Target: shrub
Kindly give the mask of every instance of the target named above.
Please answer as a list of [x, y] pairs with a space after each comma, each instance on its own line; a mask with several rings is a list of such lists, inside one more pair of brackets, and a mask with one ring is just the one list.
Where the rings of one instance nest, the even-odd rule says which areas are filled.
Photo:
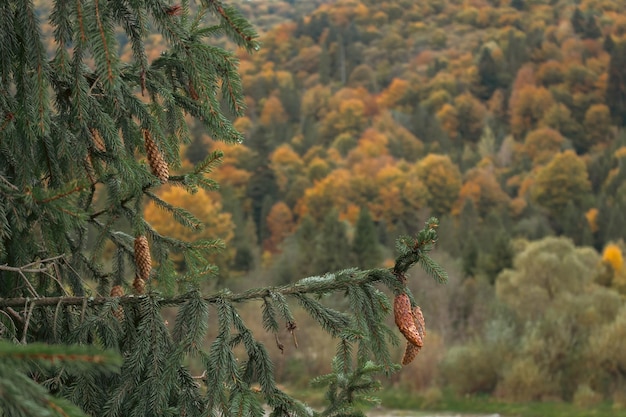
[[498, 370], [500, 366], [500, 362], [497, 357], [493, 357], [492, 352], [480, 344], [472, 344], [474, 345], [455, 346], [448, 351], [442, 363], [441, 372], [445, 384], [450, 386], [454, 391], [460, 394], [492, 393], [498, 382]]
[[580, 384], [577, 389], [575, 393], [573, 398], [573, 402], [576, 406], [585, 408], [593, 406], [599, 404], [602, 400], [602, 395], [594, 391], [589, 385], [585, 384]]

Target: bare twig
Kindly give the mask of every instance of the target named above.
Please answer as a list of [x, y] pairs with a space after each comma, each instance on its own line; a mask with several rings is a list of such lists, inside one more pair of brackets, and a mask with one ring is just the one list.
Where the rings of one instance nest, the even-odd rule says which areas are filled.
[[28, 307], [28, 311], [27, 313], [22, 335], [21, 342], [22, 344], [26, 344], [27, 333], [29, 325], [29, 324], [35, 304], [31, 302], [29, 306]]
[[17, 322], [21, 324], [25, 321], [24, 320], [22, 316], [12, 308], [11, 307], [7, 307], [6, 310], [7, 313]]
[[202, 374], [198, 376], [192, 376], [192, 379], [204, 379], [206, 376], [206, 370], [204, 370]]
[[19, 188], [6, 179], [4, 176], [0, 175], [0, 180], [4, 183], [10, 188], [15, 191], [19, 191]]
[[39, 297], [35, 289], [30, 282], [24, 273], [25, 272], [43, 272], [39, 269], [34, 270], [32, 269], [25, 269], [22, 267], [12, 267], [5, 265], [0, 265], [0, 270], [15, 272], [22, 278], [32, 297]]
[[57, 338], [57, 324], [59, 312], [62, 303], [58, 302], [55, 310], [53, 324], [53, 334], [55, 341]]
[[[22, 278], [32, 297], [39, 298], [39, 296], [37, 292], [24, 273], [42, 273], [52, 278], [59, 283], [60, 287], [62, 288], [58, 279], [48, 272], [48, 269], [52, 266], [56, 265], [55, 261], [65, 257], [65, 255], [59, 255], [57, 256], [35, 261], [19, 267], [15, 267], [4, 264], [0, 266], [0, 270], [15, 272]], [[44, 265], [40, 267], [35, 267], [36, 265], [40, 265]]]
[[49, 265], [44, 267], [38, 268], [31, 268], [34, 266], [40, 264], [44, 264], [58, 260], [65, 257], [65, 254], [56, 256], [35, 261], [25, 265], [19, 267], [15, 267], [9, 266], [5, 264], [0, 266], [0, 270], [3, 270], [16, 272], [20, 271], [28, 273], [35, 273], [44, 272], [50, 267]]

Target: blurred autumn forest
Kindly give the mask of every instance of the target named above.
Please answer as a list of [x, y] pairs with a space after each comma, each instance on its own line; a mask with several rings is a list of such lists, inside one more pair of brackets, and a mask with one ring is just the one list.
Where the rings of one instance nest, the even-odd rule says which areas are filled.
[[[237, 3], [262, 34], [262, 49], [253, 55], [237, 51], [247, 105], [247, 115], [234, 121], [248, 140], [232, 147], [215, 141], [199, 126], [190, 125], [196, 139], [184, 149], [186, 160], [195, 163], [217, 148], [226, 154], [213, 176], [221, 192], [188, 194], [180, 188], [168, 188], [160, 198], [189, 210], [206, 223], [204, 231], [194, 232], [178, 226], [160, 209], [148, 204], [145, 217], [161, 232], [183, 238], [220, 237], [228, 249], [211, 260], [220, 267], [219, 285], [232, 288], [276, 284], [355, 265], [364, 268], [390, 264], [397, 235], [415, 233], [430, 214], [441, 218], [438, 259], [450, 274], [450, 285], [438, 288], [416, 271], [409, 285], [423, 307], [430, 328], [426, 346], [411, 368], [396, 375], [389, 384], [419, 393], [434, 401], [448, 388], [459, 394], [487, 394], [509, 401], [559, 400], [586, 406], [609, 400], [616, 407], [626, 408], [626, 268], [624, 264], [626, 222], [626, 3], [621, 0], [295, 0], [287, 1], [257, 0]], [[298, 348], [274, 355], [278, 379], [298, 385], [308, 380], [306, 374], [325, 372], [335, 344], [299, 322]], [[156, 34], [150, 37], [149, 60], [159, 55], [165, 40]], [[42, 21], [47, 17], [49, 0], [38, 0]], [[130, 56], [132, 46], [120, 35], [120, 47]]]

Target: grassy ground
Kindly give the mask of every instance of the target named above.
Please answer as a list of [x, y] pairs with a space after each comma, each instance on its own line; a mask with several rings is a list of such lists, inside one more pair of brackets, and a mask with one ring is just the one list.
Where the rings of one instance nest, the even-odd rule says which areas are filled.
[[386, 407], [398, 409], [407, 409], [441, 411], [446, 411], [458, 413], [481, 414], [498, 414], [502, 416], [521, 417], [626, 417], [626, 410], [614, 409], [610, 403], [604, 403], [588, 408], [580, 408], [568, 403], [543, 402], [525, 403], [508, 403], [496, 401], [488, 397], [466, 397], [460, 398], [445, 394], [440, 400], [425, 406], [425, 400], [421, 397], [397, 391], [390, 391], [379, 392], [382, 402]]
[[[604, 403], [588, 408], [581, 408], [568, 403], [545, 402], [525, 403], [508, 403], [496, 401], [488, 397], [465, 397], [461, 398], [446, 394], [435, 400], [430, 400], [421, 396], [399, 390], [387, 390], [378, 393], [378, 397], [382, 399], [382, 406], [387, 409], [406, 410], [408, 416], [428, 415], [427, 411], [442, 413], [447, 413], [481, 415], [489, 415], [498, 414], [503, 417], [626, 417], [626, 409], [614, 409], [610, 403]], [[324, 392], [316, 390], [307, 390], [302, 392], [298, 392], [296, 396], [304, 400], [314, 407], [322, 406], [324, 399]], [[381, 410], [366, 414], [381, 415]]]

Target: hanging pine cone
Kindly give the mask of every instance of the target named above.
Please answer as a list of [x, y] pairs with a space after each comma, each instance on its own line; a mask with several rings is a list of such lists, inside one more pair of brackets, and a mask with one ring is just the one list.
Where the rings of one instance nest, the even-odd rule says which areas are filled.
[[[116, 285], [111, 288], [110, 295], [112, 297], [120, 297], [124, 295], [124, 291], [123, 289], [120, 285]], [[120, 306], [113, 310], [113, 314], [117, 319], [120, 322], [124, 320], [124, 311], [122, 306], [120, 304]]]
[[406, 293], [403, 293], [396, 296], [394, 300], [394, 316], [397, 327], [404, 336], [406, 340], [419, 347], [423, 346], [423, 342], [418, 332], [411, 307], [410, 300]]
[[105, 152], [106, 150], [106, 146], [104, 141], [98, 130], [94, 128], [89, 128], [92, 138], [94, 148], [98, 150], [98, 151]]
[[408, 341], [407, 340], [405, 351], [402, 360], [402, 365], [407, 365], [413, 361], [421, 349], [421, 348]]
[[145, 281], [138, 276], [135, 276], [135, 278], [132, 284], [133, 287], [135, 291], [138, 295], [140, 295], [144, 294], [145, 290], [145, 285], [146, 287]]
[[143, 129], [143, 133], [147, 158], [153, 174], [158, 177], [161, 183], [166, 183], [169, 178], [169, 167], [163, 156], [150, 134], [149, 130]]
[[[420, 307], [417, 306], [413, 308], [412, 314], [413, 312], [414, 323], [423, 343], [426, 334], [424, 318]], [[405, 350], [404, 355], [402, 361], [402, 365], [407, 365], [412, 362], [417, 355], [421, 351], [421, 346], [417, 346], [409, 341], [407, 341]]]
[[134, 251], [136, 268], [137, 272], [137, 276], [145, 282], [149, 279], [152, 263], [149, 245], [146, 236], [140, 235], [135, 238], [134, 243]]
[[97, 181], [95, 175], [95, 170], [93, 166], [92, 159], [90, 154], [87, 154], [84, 163], [85, 170], [87, 174], [87, 176], [89, 180], [92, 185], [95, 185]]

